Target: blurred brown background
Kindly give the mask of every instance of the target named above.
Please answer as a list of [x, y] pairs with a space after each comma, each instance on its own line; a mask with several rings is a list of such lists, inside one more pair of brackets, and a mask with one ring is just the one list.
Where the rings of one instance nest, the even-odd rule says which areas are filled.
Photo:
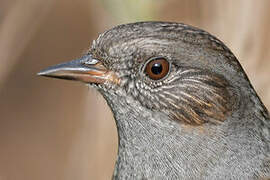
[[236, 0], [219, 1], [211, 0], [198, 1], [193, 0], [53, 0], [0, 0], [0, 157], [0, 180], [67, 180], [110, 179], [112, 173], [117, 151], [117, 137], [115, 125], [110, 111], [102, 97], [96, 92], [79, 83], [42, 78], [35, 75], [41, 69], [54, 64], [81, 56], [87, 49], [100, 32], [121, 23], [148, 20], [162, 20], [182, 22], [203, 28], [223, 40], [236, 55], [246, 71], [265, 105], [270, 109], [270, 1]]

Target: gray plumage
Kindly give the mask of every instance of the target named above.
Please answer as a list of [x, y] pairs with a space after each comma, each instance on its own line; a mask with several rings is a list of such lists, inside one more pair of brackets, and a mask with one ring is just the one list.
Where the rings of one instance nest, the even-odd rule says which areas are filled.
[[[117, 127], [119, 139], [118, 156], [113, 177], [115, 179], [250, 179], [266, 179], [270, 177], [269, 148], [270, 143], [269, 132], [269, 117], [268, 112], [253, 88], [237, 59], [225, 45], [215, 37], [204, 31], [184, 24], [163, 22], [141, 22], [118, 26], [103, 33], [95, 40], [86, 57], [90, 57], [99, 60], [107, 70], [114, 73], [117, 81], [105, 81], [101, 83], [89, 83], [90, 86], [96, 88], [105, 98], [113, 113]], [[164, 57], [169, 63], [169, 72], [164, 78], [157, 80], [151, 79], [145, 72], [146, 64], [151, 58]]]

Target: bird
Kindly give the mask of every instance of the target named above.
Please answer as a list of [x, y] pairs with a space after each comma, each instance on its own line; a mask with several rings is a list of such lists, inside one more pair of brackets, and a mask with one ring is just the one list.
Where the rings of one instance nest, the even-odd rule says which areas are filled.
[[254, 89], [240, 63], [228, 47], [218, 38], [199, 28], [182, 23], [154, 21], [147, 21], [119, 25], [100, 34], [85, 54], [78, 59], [49, 67], [37, 74], [41, 76], [79, 81], [96, 90], [103, 96], [111, 110], [115, 120], [118, 134], [118, 154], [112, 179], [205, 179], [209, 180], [226, 179], [270, 179], [270, 130], [269, 113]]

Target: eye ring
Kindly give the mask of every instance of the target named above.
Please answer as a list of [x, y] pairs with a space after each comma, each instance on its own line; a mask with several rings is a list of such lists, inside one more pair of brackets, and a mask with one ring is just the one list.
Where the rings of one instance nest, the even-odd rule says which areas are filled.
[[168, 74], [170, 69], [170, 65], [166, 58], [160, 57], [159, 57], [157, 58], [151, 59], [146, 63], [144, 71], [145, 73], [150, 79], [155, 80], [159, 80], [163, 78]]

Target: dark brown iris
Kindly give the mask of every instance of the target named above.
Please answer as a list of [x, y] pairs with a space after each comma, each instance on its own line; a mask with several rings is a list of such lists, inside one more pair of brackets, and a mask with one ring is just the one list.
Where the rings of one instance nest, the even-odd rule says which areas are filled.
[[148, 62], [145, 69], [145, 72], [149, 77], [150, 78], [154, 80], [158, 80], [161, 79], [167, 75], [169, 71], [169, 64], [167, 60], [163, 58], [156, 58], [158, 59], [154, 59]]

